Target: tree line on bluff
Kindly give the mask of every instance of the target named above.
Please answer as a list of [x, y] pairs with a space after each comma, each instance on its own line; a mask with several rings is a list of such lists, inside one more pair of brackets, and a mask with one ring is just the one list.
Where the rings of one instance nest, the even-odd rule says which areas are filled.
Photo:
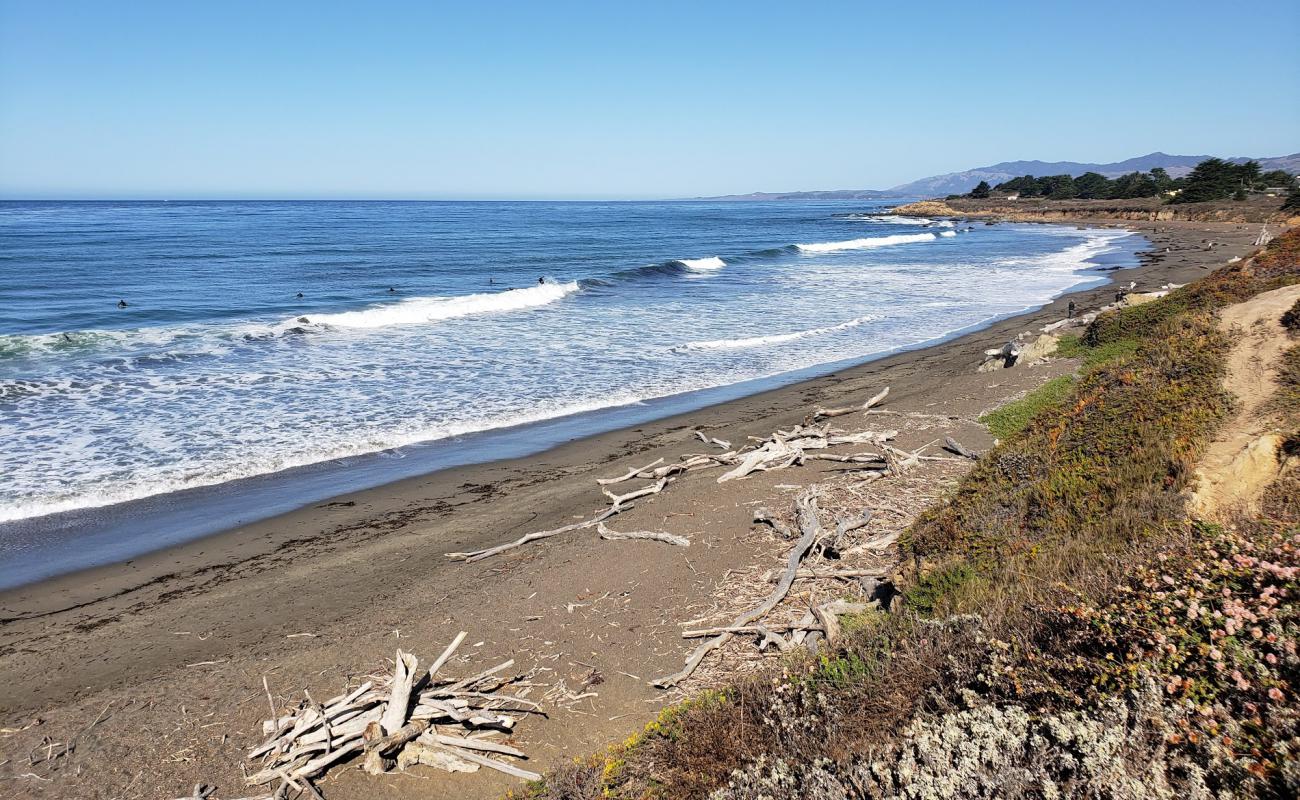
[[1283, 188], [1289, 193], [1283, 208], [1300, 208], [1300, 185], [1295, 176], [1283, 170], [1262, 171], [1258, 162], [1251, 160], [1239, 165], [1216, 157], [1201, 161], [1186, 177], [1173, 179], [1164, 168], [1156, 167], [1147, 172], [1133, 172], [1111, 179], [1095, 172], [1087, 172], [1076, 177], [1067, 174], [1039, 177], [1026, 175], [991, 186], [983, 180], [967, 195], [953, 195], [951, 199], [963, 197], [982, 199], [991, 197], [1016, 195], [1020, 198], [1069, 199], [1127, 199], [1165, 196], [1168, 203], [1186, 203], [1233, 199], [1244, 200], [1249, 192], [1256, 192], [1269, 188]]

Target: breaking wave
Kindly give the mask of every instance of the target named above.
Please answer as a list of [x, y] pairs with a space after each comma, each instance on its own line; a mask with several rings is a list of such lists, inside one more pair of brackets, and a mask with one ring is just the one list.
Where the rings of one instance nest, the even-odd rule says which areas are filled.
[[880, 237], [862, 238], [844, 241], [806, 244], [800, 244], [794, 245], [799, 251], [807, 253], [823, 253], [850, 250], [870, 249], [889, 246], [933, 240], [939, 238], [933, 233], [919, 233], [917, 234], [899, 234]]
[[696, 259], [681, 259], [677, 261], [689, 270], [697, 272], [705, 272], [712, 271], [723, 268], [727, 264], [724, 260], [716, 256]]
[[564, 283], [548, 283], [521, 289], [513, 289], [495, 293], [484, 293], [450, 297], [416, 297], [393, 303], [356, 311], [310, 315], [294, 318], [297, 323], [342, 328], [378, 328], [394, 325], [406, 325], [440, 321], [480, 314], [527, 309], [548, 305], [580, 290], [579, 284], [575, 281]]

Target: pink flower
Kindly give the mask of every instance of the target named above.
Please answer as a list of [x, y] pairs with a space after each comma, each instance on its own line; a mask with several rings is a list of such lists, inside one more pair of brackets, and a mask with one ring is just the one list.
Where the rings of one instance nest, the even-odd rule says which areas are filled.
[[1269, 689], [1268, 694], [1269, 698], [1275, 701], [1282, 701], [1284, 698], [1284, 693], [1279, 689], [1275, 687]]

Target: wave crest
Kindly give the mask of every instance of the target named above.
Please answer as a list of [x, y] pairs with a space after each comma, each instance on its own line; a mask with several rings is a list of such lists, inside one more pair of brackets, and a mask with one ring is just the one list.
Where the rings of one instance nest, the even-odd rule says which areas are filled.
[[873, 237], [833, 242], [802, 244], [794, 245], [799, 251], [809, 253], [824, 253], [851, 250], [868, 249], [933, 240], [939, 238], [933, 233], [919, 233], [917, 234], [898, 234], [879, 237]]
[[528, 288], [450, 297], [419, 297], [357, 311], [312, 315], [294, 318], [293, 322], [321, 326], [347, 328], [378, 328], [393, 325], [419, 324], [494, 312], [520, 310], [548, 305], [580, 290], [577, 282], [540, 284]]

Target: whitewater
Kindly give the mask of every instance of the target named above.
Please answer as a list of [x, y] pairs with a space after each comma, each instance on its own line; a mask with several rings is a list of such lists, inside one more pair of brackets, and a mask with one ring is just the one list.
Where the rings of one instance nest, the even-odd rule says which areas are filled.
[[203, 487], [221, 486], [311, 466], [373, 456], [399, 459], [425, 445], [619, 407], [861, 361], [1040, 305], [1070, 288], [1102, 280], [1098, 260], [1129, 257], [1138, 240], [1118, 231], [1008, 224], [975, 227], [899, 217], [872, 203], [722, 203], [0, 203], [0, 526], [38, 532], [65, 515]]

